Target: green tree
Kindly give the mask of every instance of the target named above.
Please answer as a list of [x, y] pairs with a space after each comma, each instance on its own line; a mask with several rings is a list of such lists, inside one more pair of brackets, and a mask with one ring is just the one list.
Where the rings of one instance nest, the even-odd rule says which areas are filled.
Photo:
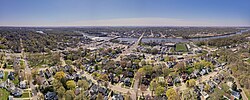
[[164, 61], [167, 62], [170, 60], [168, 56], [166, 56], [165, 58], [164, 56]]
[[210, 89], [211, 88], [209, 84], [206, 84], [204, 88], [204, 89], [207, 93]]
[[174, 90], [176, 89], [170, 88], [172, 89], [168, 89], [166, 92], [166, 96], [168, 97], [168, 100], [180, 100], [180, 99], [176, 91]]
[[141, 63], [142, 66], [145, 66], [146, 65], [146, 61], [144, 60], [142, 60]]
[[65, 100], [74, 100], [74, 99], [76, 96], [73, 90], [67, 90], [65, 93]]
[[160, 95], [164, 94], [165, 90], [165, 88], [159, 85], [159, 87], [158, 85], [156, 89], [155, 90], [155, 94], [156, 96], [160, 96]]
[[56, 90], [63, 86], [63, 84], [58, 80], [53, 80], [52, 84], [54, 89], [55, 90]]
[[102, 94], [100, 93], [98, 93], [96, 100], [104, 100], [104, 98]]
[[232, 85], [232, 90], [237, 91], [237, 86], [235, 81]]
[[153, 79], [150, 83], [150, 89], [152, 92], [152, 96], [153, 94], [153, 93], [157, 87], [157, 84], [156, 79]]
[[63, 71], [59, 71], [61, 72], [58, 72], [54, 75], [55, 79], [60, 80], [65, 77], [65, 73]]
[[65, 88], [62, 86], [56, 90], [57, 94], [59, 98], [59, 99], [63, 99], [64, 97], [65, 92]]
[[107, 74], [103, 74], [99, 76], [99, 79], [104, 81], [108, 81], [109, 79]]
[[169, 68], [165, 68], [162, 70], [164, 77], [165, 75], [165, 77], [169, 75], [171, 71]]
[[150, 74], [153, 72], [153, 67], [148, 65], [146, 66], [143, 67], [143, 68], [145, 72], [145, 73]]
[[186, 83], [187, 87], [194, 87], [196, 85], [196, 81], [193, 79], [189, 79], [191, 80], [187, 80]]
[[87, 90], [89, 86], [89, 83], [85, 80], [79, 80], [77, 83], [79, 87], [84, 88], [82, 89]]
[[182, 94], [182, 100], [199, 100], [197, 98], [197, 94], [195, 93], [193, 89], [187, 89], [183, 91]]
[[175, 66], [176, 70], [180, 73], [184, 72], [185, 71], [186, 71], [185, 63], [183, 62], [178, 62]]
[[70, 80], [66, 82], [67, 88], [72, 90], [75, 89], [76, 85], [74, 81], [72, 80]]
[[201, 69], [207, 67], [213, 68], [214, 67], [212, 63], [210, 62], [208, 62], [204, 60], [202, 60], [202, 61], [194, 63], [194, 67], [197, 69]]

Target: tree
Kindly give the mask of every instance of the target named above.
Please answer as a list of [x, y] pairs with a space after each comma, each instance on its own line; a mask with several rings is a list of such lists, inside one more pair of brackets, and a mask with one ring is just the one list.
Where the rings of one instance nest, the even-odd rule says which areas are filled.
[[132, 94], [128, 91], [125, 96], [124, 99], [125, 100], [132, 100], [130, 96]]
[[96, 100], [105, 100], [102, 98], [104, 98], [102, 94], [100, 93], [98, 93]]
[[158, 54], [158, 50], [155, 48], [151, 50], [151, 52], [153, 55]]
[[212, 63], [210, 62], [208, 62], [204, 60], [202, 60], [202, 61], [194, 63], [194, 67], [197, 69], [201, 69], [207, 67], [213, 68], [214, 67]]
[[31, 70], [32, 78], [34, 78], [38, 75], [38, 71], [37, 68], [35, 68]]
[[37, 100], [44, 100], [45, 99], [44, 96], [40, 91], [37, 95]]
[[76, 85], [74, 81], [72, 80], [70, 80], [66, 82], [67, 88], [72, 90], [73, 89], [77, 86]]
[[176, 91], [172, 88], [170, 90], [169, 88], [166, 92], [166, 96], [168, 97], [168, 100], [179, 100], [179, 97]]
[[75, 94], [73, 90], [67, 90], [65, 93], [65, 100], [74, 100], [75, 96]]
[[182, 100], [198, 100], [197, 97], [198, 96], [194, 91], [193, 89], [187, 89], [183, 91], [182, 94]]
[[107, 74], [103, 74], [99, 76], [99, 79], [104, 81], [108, 81], [109, 79]]
[[62, 71], [58, 72], [53, 76], [58, 80], [60, 80], [65, 77], [65, 73]]
[[89, 97], [85, 95], [84, 91], [82, 92], [78, 95], [76, 96], [75, 100], [89, 100]]
[[157, 89], [156, 87], [155, 92], [156, 96], [160, 96], [165, 92], [165, 88], [159, 85], [158, 87], [157, 85]]
[[164, 77], [165, 75], [165, 77], [169, 75], [171, 71], [170, 70], [169, 68], [165, 68], [162, 70]]
[[142, 60], [141, 63], [142, 66], [145, 66], [146, 65], [146, 61], [144, 60]]
[[164, 56], [164, 61], [167, 62], [171, 59], [167, 56], [165, 58]]
[[185, 64], [184, 62], [178, 62], [175, 67], [176, 68], [178, 72], [182, 73], [182, 72], [186, 71]]
[[144, 68], [140, 68], [140, 70], [139, 68], [136, 74], [136, 78], [139, 79], [143, 76], [145, 75], [145, 73]]
[[85, 80], [79, 80], [77, 84], [79, 84], [77, 85], [85, 90], [87, 90], [89, 86], [89, 83]]
[[153, 67], [148, 65], [146, 66], [143, 67], [143, 68], [145, 72], [145, 73], [150, 74], [152, 74], [153, 70]]
[[52, 83], [54, 84], [52, 84], [54, 89], [55, 90], [56, 90], [63, 86], [63, 84], [58, 80], [53, 80], [53, 82]]
[[151, 81], [150, 84], [150, 88], [152, 92], [152, 96], [153, 94], [153, 93], [157, 87], [156, 79], [155, 79]]
[[206, 84], [204, 88], [204, 89], [207, 93], [210, 89], [212, 87], [208, 84]]
[[126, 67], [127, 63], [126, 61], [121, 61], [120, 64], [121, 67], [124, 68]]
[[191, 79], [187, 81], [186, 82], [187, 87], [194, 87], [196, 85], [196, 81], [193, 79]]
[[57, 94], [59, 98], [60, 99], [64, 98], [65, 90], [66, 89], [62, 86], [56, 90]]
[[235, 81], [232, 85], [232, 90], [237, 91], [237, 86]]

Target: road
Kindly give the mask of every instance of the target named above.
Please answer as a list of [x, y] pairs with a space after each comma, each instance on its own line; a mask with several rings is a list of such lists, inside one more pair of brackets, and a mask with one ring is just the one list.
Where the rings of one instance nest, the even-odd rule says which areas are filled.
[[[126, 94], [129, 92], [131, 93], [131, 96], [132, 100], [136, 100], [136, 91], [138, 90], [138, 92], [138, 95], [141, 95], [142, 93], [143, 92], [145, 96], [146, 95], [150, 95], [151, 93], [151, 91], [142, 91], [138, 89], [138, 85], [137, 86], [137, 88], [134, 87], [134, 89], [131, 89], [123, 88], [119, 85], [112, 85], [110, 82], [109, 84], [109, 89], [113, 90], [111, 91], [116, 91], [121, 93]], [[88, 72], [84, 72], [83, 77], [84, 75], [87, 79], [92, 81], [93, 83], [98, 84], [97, 80], [96, 80], [89, 74], [86, 73]], [[136, 80], [134, 84], [137, 84], [139, 84], [139, 79], [137, 82]]]
[[242, 90], [241, 95], [243, 100], [249, 100], [250, 98], [246, 97], [248, 96], [246, 95], [244, 90], [239, 83], [237, 78], [236, 78], [231, 74], [229, 73], [230, 76], [235, 80], [237, 87], [237, 88]]
[[24, 51], [23, 43], [21, 37], [20, 39], [21, 53], [22, 54], [25, 66], [25, 70], [24, 68], [25, 72], [25, 76], [26, 75], [28, 80], [29, 80], [29, 84], [31, 91], [34, 95], [34, 96], [29, 95], [31, 96], [29, 97], [32, 97], [33, 100], [37, 100], [37, 98], [36, 94], [37, 94], [35, 90], [36, 90], [34, 85], [33, 84], [31, 80], [33, 79], [29, 79], [31, 77], [27, 77], [33, 75], [31, 74], [31, 70], [28, 64], [28, 63], [25, 52]]
[[136, 49], [139, 45], [145, 33], [146, 32], [142, 33], [142, 34], [135, 43], [124, 51], [121, 53], [123, 54], [121, 54], [115, 59], [113, 60], [116, 61], [120, 61], [121, 56], [129, 54], [133, 51], [132, 50]]

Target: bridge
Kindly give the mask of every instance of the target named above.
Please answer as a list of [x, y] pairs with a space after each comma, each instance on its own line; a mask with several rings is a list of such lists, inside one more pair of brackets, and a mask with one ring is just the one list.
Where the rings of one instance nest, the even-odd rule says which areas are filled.
[[142, 34], [134, 44], [128, 48], [123, 52], [122, 51], [122, 55], [121, 53], [116, 59], [113, 60], [118, 61], [120, 60], [120, 56], [123, 55], [130, 54], [132, 51], [133, 50], [137, 48], [140, 44], [143, 37], [145, 33], [144, 31]]

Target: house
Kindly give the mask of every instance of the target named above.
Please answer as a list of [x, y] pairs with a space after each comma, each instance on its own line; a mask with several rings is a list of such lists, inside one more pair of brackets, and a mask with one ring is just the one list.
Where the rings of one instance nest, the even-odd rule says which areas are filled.
[[12, 92], [11, 90], [11, 95], [15, 96], [13, 97], [18, 97], [22, 96], [22, 90], [18, 88], [15, 88]]
[[124, 99], [123, 95], [119, 94], [115, 94], [112, 96], [112, 100], [124, 100]]
[[231, 96], [232, 96], [236, 99], [240, 99], [241, 97], [241, 96], [240, 92], [235, 91], [230, 89], [231, 91]]
[[52, 75], [52, 73], [47, 69], [46, 68], [45, 73], [46, 78], [50, 78]]
[[14, 72], [9, 72], [8, 78], [11, 80], [15, 80]]
[[127, 77], [132, 78], [134, 77], [134, 72], [130, 71], [127, 72]]
[[74, 95], [79, 95], [81, 91], [81, 89], [80, 88], [76, 88], [74, 92], [76, 94]]
[[159, 77], [158, 80], [159, 83], [165, 83], [165, 81], [164, 77]]
[[44, 77], [44, 74], [42, 70], [39, 71], [39, 76]]
[[147, 87], [150, 83], [150, 82], [149, 78], [145, 77], [143, 77], [142, 80], [142, 84], [146, 85]]
[[198, 84], [198, 87], [200, 91], [203, 91], [205, 86], [203, 83], [199, 83], [201, 84]]
[[43, 99], [48, 100], [58, 100], [57, 94], [54, 92], [48, 92], [45, 94], [45, 98]]
[[196, 78], [201, 76], [199, 72], [199, 70], [194, 70], [193, 73], [190, 74], [190, 78]]
[[27, 88], [26, 81], [22, 81], [19, 83], [19, 87], [22, 89], [26, 89]]
[[3, 79], [4, 75], [4, 73], [1, 69], [0, 71], [0, 79]]
[[14, 100], [14, 97], [10, 95], [9, 94], [8, 100]]
[[222, 81], [218, 75], [214, 77], [213, 76], [213, 81], [214, 81], [216, 85], [220, 84], [221, 80]]
[[205, 100], [210, 96], [204, 91], [202, 91], [201, 94]]
[[201, 92], [200, 94], [201, 91], [198, 86], [195, 86], [194, 88], [194, 92], [198, 97], [201, 96]]
[[206, 69], [202, 69], [200, 72], [200, 75], [204, 75], [207, 74], [207, 70]]
[[89, 91], [91, 95], [93, 95], [98, 93], [98, 86], [95, 84], [93, 84]]
[[114, 83], [118, 83], [120, 80], [121, 79], [117, 76], [115, 77], [114, 77], [112, 82]]
[[174, 79], [174, 83], [180, 83], [181, 81], [179, 77], [177, 77]]
[[216, 84], [215, 83], [211, 81], [207, 81], [207, 83], [211, 88], [215, 88], [216, 86]]
[[98, 92], [99, 90], [99, 94], [100, 93], [104, 96], [108, 96], [108, 89], [103, 87], [99, 87]]
[[170, 76], [167, 78], [167, 82], [168, 86], [173, 86], [173, 80], [172, 76]]
[[126, 86], [130, 86], [131, 85], [130, 78], [126, 78], [124, 79], [124, 83]]

